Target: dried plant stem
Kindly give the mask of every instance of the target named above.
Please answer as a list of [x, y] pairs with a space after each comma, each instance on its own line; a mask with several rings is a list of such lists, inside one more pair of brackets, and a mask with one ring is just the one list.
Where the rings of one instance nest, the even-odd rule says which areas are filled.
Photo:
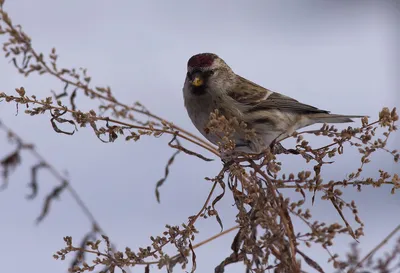
[[230, 228], [211, 237], [199, 243], [194, 245], [193, 248], [194, 249], [199, 247], [216, 239], [226, 234], [231, 232], [232, 231], [237, 229], [241, 227], [238, 225], [235, 226]]
[[[201, 246], [206, 244], [214, 240], [231, 232], [241, 227], [238, 225], [236, 225], [226, 230], [216, 234], [202, 241], [197, 244], [193, 245], [193, 247], [191, 248], [195, 249], [201, 247]], [[179, 254], [176, 255], [171, 258], [174, 259], [178, 258], [181, 255]], [[153, 262], [149, 262], [149, 264], [157, 264], [158, 262], [159, 261], [155, 261]]]
[[205, 202], [203, 206], [197, 214], [190, 220], [189, 225], [189, 226], [193, 226], [194, 224], [206, 208], [210, 201], [212, 195], [218, 183], [216, 180], [213, 185]]
[[[32, 146], [29, 150], [33, 156], [37, 158], [39, 161], [44, 163], [51, 174], [62, 184], [66, 183], [67, 185], [66, 189], [69, 191], [73, 198], [87, 218], [88, 218], [91, 223], [94, 230], [101, 233], [105, 236], [105, 233], [98, 223], [93, 214], [75, 189], [63, 175], [51, 164]], [[12, 134], [12, 137], [16, 139], [20, 143], [23, 145], [25, 143], [23, 139], [8, 127], [1, 121], [0, 126], [5, 132]]]
[[[129, 127], [133, 129], [143, 130], [147, 130], [155, 132], [164, 133], [170, 134], [176, 136], [176, 135], [203, 148], [216, 155], [219, 156], [219, 152], [213, 147], [210, 147], [210, 145], [204, 145], [203, 142], [196, 141], [185, 135], [180, 134], [179, 132], [153, 128], [137, 125], [132, 124], [110, 118], [108, 117], [93, 116], [91, 117], [93, 120], [97, 120], [109, 122]], [[63, 107], [53, 105], [49, 105], [43, 102], [27, 97], [24, 97], [24, 101], [28, 103], [38, 104], [43, 106], [50, 107], [50, 109], [61, 111], [65, 111], [74, 114], [78, 114], [78, 111], [73, 110]]]
[[[192, 248], [195, 249], [200, 247], [231, 232], [241, 227], [238, 225], [236, 225], [222, 232], [216, 234], [202, 241], [197, 244], [193, 245]], [[90, 253], [98, 255], [107, 256], [109, 256], [108, 255], [95, 251], [86, 249], [83, 251]], [[157, 264], [159, 263], [158, 259], [157, 261], [145, 262], [140, 263], [136, 263], [136, 264], [145, 265]], [[172, 260], [180, 257], [181, 255], [182, 254], [177, 254], [171, 258]]]
[[349, 271], [350, 273], [355, 272], [356, 269], [361, 267], [364, 262], [371, 257], [384, 245], [399, 231], [400, 231], [400, 225], [399, 225], [389, 234], [375, 247], [362, 259], [360, 261], [353, 269]]
[[[206, 146], [201, 142], [200, 142], [193, 140], [186, 136], [181, 134], [178, 133], [180, 132], [173, 132], [160, 129], [151, 128], [140, 126], [134, 125], [117, 120], [108, 118], [109, 117], [96, 117], [97, 120], [100, 120], [112, 122], [116, 124], [118, 124], [130, 127], [137, 129], [148, 130], [152, 130], [158, 132], [165, 133], [173, 135], [177, 135], [184, 139], [197, 145], [201, 147], [218, 156], [220, 156], [219, 155], [218, 151], [214, 148], [210, 148], [209, 146], [210, 145]], [[69, 110], [69, 112], [73, 113], [75, 111]]]
[[[15, 36], [19, 38], [19, 42], [25, 44], [28, 48], [30, 53], [33, 55], [37, 62], [41, 64], [45, 69], [47, 73], [55, 77], [64, 83], [74, 86], [93, 96], [103, 100], [108, 101], [125, 109], [133, 111], [142, 114], [159, 121], [166, 121], [158, 116], [147, 111], [142, 110], [128, 105], [118, 101], [112, 96], [106, 96], [83, 84], [78, 81], [76, 82], [69, 80], [56, 70], [51, 68], [44, 60], [43, 56], [37, 53], [31, 45], [31, 41], [25, 37]], [[213, 150], [215, 149], [210, 143], [199, 137], [182, 128], [167, 121], [176, 130], [182, 133], [180, 136], [186, 135], [185, 139], [199, 145], [201, 142], [201, 146], [209, 150]], [[5, 20], [6, 25], [15, 33], [19, 33], [19, 31], [12, 25], [11, 20]], [[0, 11], [4, 12], [1, 7], [0, 6]], [[196, 142], [193, 141], [195, 138]]]
[[249, 160], [249, 162], [252, 168], [264, 178], [267, 182], [278, 210], [279, 214], [287, 235], [290, 246], [291, 254], [290, 256], [292, 260], [292, 269], [297, 270], [293, 272], [300, 272], [300, 269], [298, 264], [296, 260], [296, 251], [295, 240], [296, 242], [295, 236], [291, 227], [293, 226], [292, 223], [289, 223], [290, 219], [285, 215], [289, 215], [287, 211], [287, 207], [286, 209], [283, 203], [281, 207], [279, 204], [278, 197], [276, 194], [276, 189], [270, 178], [262, 171], [261, 170], [258, 165], [253, 162], [255, 161]]
[[[334, 186], [343, 186], [343, 187], [351, 185], [355, 186], [358, 185], [394, 185], [394, 183], [390, 181], [377, 181], [375, 180], [371, 181], [358, 180], [350, 182], [337, 181], [332, 184], [326, 183], [328, 184], [322, 184], [319, 186], [329, 186], [327, 185]], [[308, 189], [309, 187], [310, 186], [305, 183], [304, 185], [276, 185], [277, 188], [291, 188], [296, 189], [300, 187], [301, 188]], [[283, 183], [303, 183], [308, 181], [302, 180], [277, 180], [275, 179], [271, 181], [278, 183], [278, 182]]]

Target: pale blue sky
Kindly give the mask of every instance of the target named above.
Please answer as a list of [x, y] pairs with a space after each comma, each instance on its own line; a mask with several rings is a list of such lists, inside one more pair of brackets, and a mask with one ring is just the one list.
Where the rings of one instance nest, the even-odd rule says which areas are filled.
[[[295, 0], [243, 1], [126, 1], [75, 0], [65, 1], [43, 0], [6, 0], [5, 8], [16, 24], [21, 24], [33, 40], [33, 45], [38, 51], [47, 52], [55, 46], [60, 54], [59, 65], [65, 67], [87, 67], [94, 84], [111, 86], [115, 96], [128, 104], [138, 100], [154, 112], [193, 132], [197, 132], [187, 116], [181, 90], [184, 80], [187, 58], [196, 53], [209, 51], [219, 54], [239, 74], [266, 87], [318, 107], [345, 114], [363, 114], [375, 117], [383, 106], [399, 106], [398, 60], [400, 14], [399, 5], [394, 1], [337, 1], [309, 0], [300, 2]], [[219, 160], [208, 163], [183, 154], [177, 158], [167, 182], [161, 189], [161, 205], [157, 204], [154, 194], [155, 182], [163, 175], [165, 163], [173, 152], [167, 145], [168, 138], [144, 138], [138, 143], [119, 140], [112, 144], [102, 144], [87, 127], [71, 137], [54, 133], [47, 116], [29, 117], [21, 113], [15, 117], [15, 105], [0, 103], [0, 118], [28, 141], [36, 144], [39, 151], [61, 171], [67, 170], [72, 184], [77, 189], [113, 242], [122, 249], [126, 246], [136, 249], [150, 243], [149, 236], [163, 233], [165, 224], [178, 225], [187, 221], [187, 217], [196, 213], [206, 198], [211, 185], [202, 179], [206, 176], [214, 176], [221, 166]], [[0, 194], [0, 216], [2, 220], [0, 238], [2, 271], [10, 273], [41, 272], [65, 272], [68, 263], [53, 260], [52, 254], [63, 246], [62, 236], [70, 235], [78, 242], [91, 226], [68, 194], [64, 194], [52, 207], [49, 217], [39, 227], [33, 224], [41, 209], [42, 199], [54, 185], [54, 179], [44, 171], [40, 176], [40, 197], [31, 203], [23, 198], [28, 193], [29, 165], [36, 163], [27, 152], [23, 158], [23, 166], [11, 177], [9, 188]], [[366, 224], [365, 235], [361, 240], [361, 247], [367, 251], [400, 222], [398, 215], [400, 201], [397, 195], [391, 197], [389, 187], [360, 193], [348, 188], [345, 198], [357, 201]], [[24, 86], [28, 93], [43, 97], [51, 95], [50, 89], [61, 90], [63, 86], [47, 76], [24, 78], [18, 74], [9, 61], [2, 58], [0, 62], [1, 79], [0, 90], [11, 94], [16, 87]], [[213, 272], [213, 268], [230, 253], [230, 242], [235, 234], [231, 234], [197, 250], [198, 272]], [[358, 168], [358, 162], [351, 158], [358, 153], [350, 153], [337, 159], [337, 164], [326, 170], [327, 179], [340, 178]], [[217, 206], [226, 228], [233, 225], [235, 212], [229, 192]], [[365, 173], [373, 175], [378, 168], [399, 172], [399, 165], [395, 166], [388, 155], [380, 152]], [[328, 221], [341, 221], [329, 205], [318, 200], [311, 209], [317, 218]], [[219, 226], [214, 220], [202, 221], [198, 222], [199, 241], [220, 231]], [[328, 257], [318, 247], [307, 252], [324, 266]], [[0, 157], [13, 149], [5, 140], [5, 135], [0, 133]], [[333, 250], [342, 253], [348, 249], [349, 239], [339, 239]], [[296, 159], [286, 158], [284, 163], [289, 171], [296, 171]], [[242, 267], [230, 266], [225, 272], [243, 272]], [[86, 100], [81, 100], [80, 106], [88, 110], [93, 104]], [[143, 268], [134, 268], [132, 272], [143, 272]]]

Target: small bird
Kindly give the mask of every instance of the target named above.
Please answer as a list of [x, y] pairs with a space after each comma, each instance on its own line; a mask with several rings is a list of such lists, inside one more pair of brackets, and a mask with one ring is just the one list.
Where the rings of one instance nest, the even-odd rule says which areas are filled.
[[257, 141], [246, 139], [244, 130], [239, 128], [234, 134], [234, 138], [236, 146], [234, 151], [243, 153], [258, 154], [282, 139], [293, 134], [298, 129], [317, 123], [342, 123], [353, 122], [352, 118], [360, 118], [364, 116], [350, 115], [337, 115], [300, 102], [292, 98], [267, 89], [248, 80], [234, 73], [224, 60], [212, 53], [201, 53], [193, 56], [188, 60], [186, 77], [183, 89], [184, 101], [190, 119], [203, 136], [216, 145], [222, 138], [206, 129], [211, 113], [217, 109], [223, 115], [228, 118], [234, 117], [241, 122], [245, 122], [248, 129], [254, 129], [257, 136]]

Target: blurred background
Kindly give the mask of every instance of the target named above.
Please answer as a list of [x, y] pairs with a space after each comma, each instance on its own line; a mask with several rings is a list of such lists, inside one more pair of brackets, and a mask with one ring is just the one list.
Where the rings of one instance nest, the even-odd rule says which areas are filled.
[[[295, 98], [305, 103], [337, 113], [369, 115], [375, 120], [383, 106], [392, 107], [400, 105], [399, 87], [400, 2], [392, 0], [356, 1], [327, 0], [209, 1], [128, 1], [76, 0], [62, 1], [40, 0], [6, 0], [4, 7], [15, 24], [20, 24], [32, 40], [33, 47], [46, 55], [55, 46], [58, 50], [60, 67], [87, 67], [95, 86], [110, 85], [117, 100], [130, 104], [138, 100], [153, 112], [198, 135], [183, 106], [182, 89], [188, 57], [200, 52], [213, 52], [218, 54], [239, 74], [265, 87]], [[155, 184], [164, 174], [165, 164], [174, 151], [167, 145], [169, 137], [144, 138], [139, 142], [125, 142], [122, 138], [111, 144], [100, 143], [90, 128], [81, 128], [73, 137], [53, 132], [48, 116], [29, 117], [22, 112], [16, 115], [15, 105], [2, 102], [0, 106], [0, 119], [28, 142], [33, 144], [56, 168], [65, 173], [118, 249], [128, 246], [134, 250], [152, 243], [148, 237], [161, 235], [166, 224], [179, 225], [201, 208], [211, 187], [204, 177], [216, 175], [221, 166], [220, 161], [206, 162], [187, 155], [179, 155], [172, 166], [169, 178], [161, 190], [161, 204], [157, 203], [154, 193]], [[39, 173], [39, 197], [31, 202], [24, 198], [29, 193], [30, 167], [38, 162], [25, 151], [20, 168], [11, 175], [8, 188], [0, 194], [0, 216], [2, 220], [0, 236], [2, 270], [9, 273], [32, 272], [65, 272], [70, 264], [52, 259], [52, 254], [64, 246], [63, 236], [72, 236], [77, 244], [92, 226], [66, 192], [52, 206], [49, 216], [38, 226], [34, 223], [42, 208], [43, 199], [57, 183], [46, 170]], [[400, 197], [390, 194], [390, 187], [358, 191], [347, 187], [344, 199], [356, 201], [365, 224], [365, 235], [358, 244], [365, 255], [399, 224]], [[43, 98], [51, 95], [50, 89], [60, 94], [64, 86], [56, 80], [45, 75], [26, 78], [18, 74], [10, 61], [2, 58], [0, 62], [0, 92], [13, 94], [16, 87], [24, 86], [28, 94]], [[231, 233], [196, 250], [198, 272], [211, 272], [230, 252], [230, 244], [235, 234]], [[325, 169], [326, 180], [341, 179], [359, 167], [359, 154], [350, 150]], [[379, 168], [398, 173], [400, 169], [388, 154], [378, 152], [365, 170], [364, 176], [377, 176]], [[342, 223], [330, 204], [317, 198], [313, 207], [307, 198], [307, 205], [317, 220]], [[226, 229], [234, 225], [236, 211], [228, 191], [217, 207]], [[201, 232], [195, 243], [221, 231], [215, 219], [199, 220], [197, 227]], [[308, 249], [303, 249], [329, 272], [334, 270], [326, 264], [329, 256], [318, 247]], [[331, 249], [343, 258], [353, 239], [340, 237]], [[284, 170], [297, 172], [304, 168], [299, 158], [283, 157]], [[12, 152], [15, 147], [7, 142], [6, 135], [0, 131], [0, 158]], [[77, 94], [78, 107], [87, 110], [95, 107], [95, 103]], [[226, 272], [243, 272], [243, 266], [234, 265], [226, 267]], [[399, 136], [390, 142], [390, 149], [398, 148], [400, 143]], [[184, 144], [208, 156], [212, 156], [190, 145]], [[144, 272], [139, 266], [131, 272]], [[290, 191], [287, 196], [300, 197]], [[154, 265], [150, 272], [158, 272]]]

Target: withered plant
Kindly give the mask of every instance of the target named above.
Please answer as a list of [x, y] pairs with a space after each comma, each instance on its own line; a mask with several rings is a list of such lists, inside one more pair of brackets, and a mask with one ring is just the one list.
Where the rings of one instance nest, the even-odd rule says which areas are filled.
[[[15, 151], [0, 160], [5, 188], [10, 174], [19, 164], [22, 150], [29, 150], [37, 159], [37, 164], [31, 167], [30, 199], [36, 198], [38, 190], [38, 173], [40, 169], [48, 169], [60, 183], [45, 198], [42, 211], [36, 221], [41, 222], [50, 211], [52, 201], [66, 191], [70, 193], [90, 220], [93, 227], [78, 245], [69, 237], [64, 237], [65, 246], [54, 254], [53, 258], [64, 260], [67, 255], [75, 254], [73, 264], [69, 266], [70, 272], [83, 272], [97, 270], [104, 272], [113, 272], [119, 268], [124, 273], [132, 267], [144, 266], [144, 272], [150, 272], [150, 265], [155, 265], [170, 272], [177, 266], [195, 272], [198, 261], [195, 249], [231, 232], [237, 233], [231, 245], [232, 254], [215, 266], [215, 273], [225, 272], [227, 264], [243, 263], [249, 272], [303, 272], [304, 262], [317, 272], [332, 272], [333, 268], [323, 269], [307, 252], [308, 248], [319, 245], [325, 249], [333, 267], [338, 272], [399, 272], [400, 238], [392, 252], [381, 258], [375, 258], [374, 254], [400, 229], [400, 225], [379, 244], [362, 258], [356, 245], [363, 232], [364, 225], [358, 214], [359, 210], [354, 201], [344, 199], [341, 194], [349, 188], [390, 186], [393, 195], [400, 186], [400, 175], [377, 169], [376, 177], [362, 178], [362, 171], [377, 150], [385, 151], [395, 162], [399, 161], [400, 153], [387, 147], [388, 139], [397, 128], [398, 116], [395, 109], [383, 108], [376, 119], [371, 122], [366, 116], [357, 127], [351, 127], [341, 130], [325, 124], [318, 130], [296, 132], [292, 137], [296, 139], [296, 145], [289, 150], [284, 149], [278, 142], [275, 148], [258, 155], [241, 154], [221, 163], [221, 170], [207, 178], [212, 187], [205, 201], [193, 216], [189, 216], [186, 224], [178, 225], [168, 224], [163, 234], [152, 236], [147, 247], [141, 248], [131, 246], [119, 251], [112, 246], [112, 239], [107, 236], [83, 201], [65, 177], [41, 155], [37, 151], [33, 145], [28, 144], [2, 122], [0, 126], [16, 145]], [[235, 144], [230, 136], [238, 126], [244, 126], [240, 121], [222, 116], [217, 110], [210, 114], [209, 131], [223, 132], [218, 147], [151, 112], [138, 102], [133, 103], [121, 102], [114, 95], [110, 87], [93, 85], [86, 68], [62, 68], [57, 61], [58, 57], [55, 47], [48, 55], [34, 50], [31, 38], [25, 33], [20, 25], [15, 25], [0, 2], [0, 35], [7, 40], [3, 44], [4, 55], [14, 65], [18, 72], [27, 77], [36, 74], [57, 79], [63, 87], [61, 92], [51, 94], [44, 98], [38, 98], [29, 90], [19, 87], [12, 91], [0, 92], [0, 102], [16, 105], [17, 112], [22, 110], [30, 116], [47, 115], [55, 132], [72, 136], [79, 128], [88, 127], [101, 142], [112, 142], [122, 139], [137, 142], [144, 137], [170, 136], [168, 144], [174, 151], [165, 168], [165, 176], [156, 183], [156, 199], [160, 198], [159, 189], [168, 177], [169, 169], [176, 156], [193, 156], [201, 160], [210, 161], [212, 157], [219, 157], [221, 149], [234, 150]], [[337, 156], [351, 149], [357, 149], [360, 155], [360, 167], [340, 180], [324, 181], [324, 165], [333, 163]], [[337, 212], [337, 220], [331, 223], [321, 222], [312, 217], [311, 209], [304, 206], [306, 196], [311, 196], [313, 204], [318, 193], [323, 202], [329, 202]], [[235, 226], [224, 229], [216, 205], [227, 193], [233, 196], [237, 210]], [[196, 222], [201, 218], [219, 222], [222, 231], [202, 242], [196, 242], [197, 227]], [[332, 253], [330, 247], [339, 235], [349, 236], [356, 242], [347, 256]], [[292, 157], [300, 157], [312, 168], [288, 174], [283, 173], [282, 166], [290, 163]], [[91, 99], [98, 104], [98, 108], [88, 111], [80, 110], [77, 94]], [[329, 144], [322, 147], [315, 147], [306, 139], [310, 134], [329, 140]], [[297, 192], [300, 199], [293, 201], [286, 197], [280, 189]], [[204, 151], [200, 154], [184, 147], [189, 141]], [[300, 228], [293, 224], [293, 218], [299, 219], [307, 228]], [[167, 253], [164, 248], [168, 245], [174, 246], [177, 253]], [[350, 225], [346, 215], [352, 214], [356, 225]], [[216, 187], [222, 188], [222, 194], [215, 196]], [[60, 129], [60, 124], [71, 126], [69, 130]], [[254, 137], [254, 132], [248, 130], [248, 138]]]

